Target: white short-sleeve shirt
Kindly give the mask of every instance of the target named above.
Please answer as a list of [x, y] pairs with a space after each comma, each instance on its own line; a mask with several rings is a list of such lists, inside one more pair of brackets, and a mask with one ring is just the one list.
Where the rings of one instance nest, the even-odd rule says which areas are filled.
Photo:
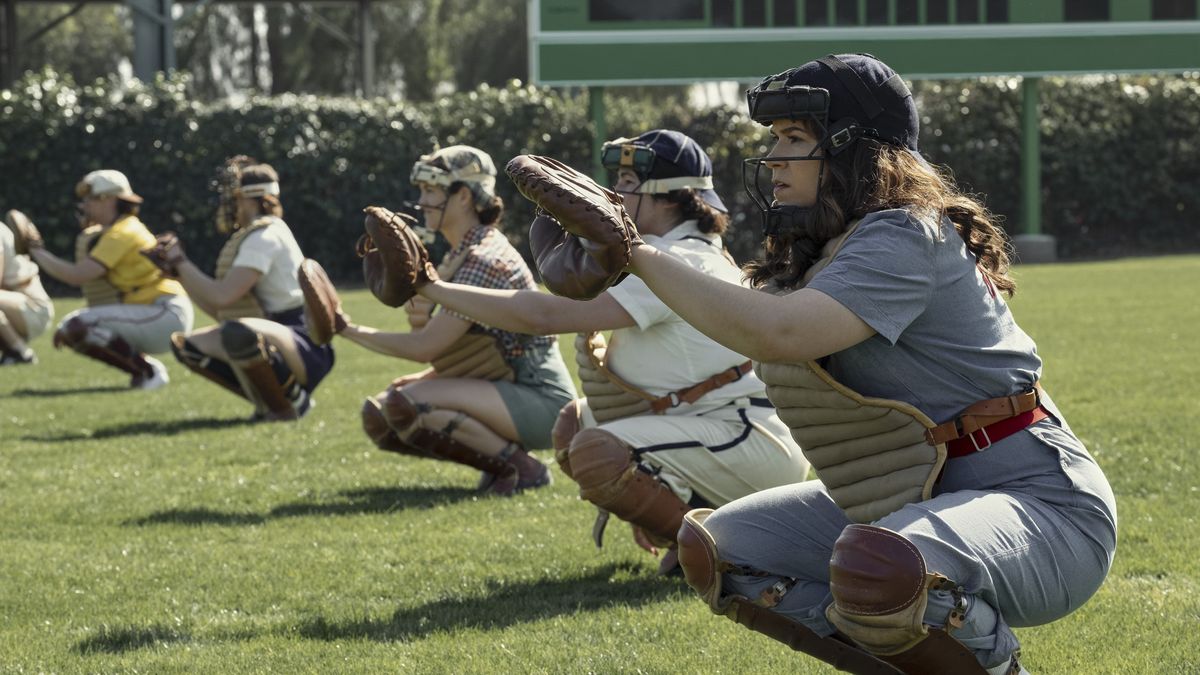
[[[745, 363], [747, 358], [713, 341], [686, 322], [657, 297], [640, 278], [631, 275], [607, 291], [636, 321], [637, 327], [614, 330], [607, 355], [607, 366], [621, 378], [652, 394], [660, 396], [694, 385], [722, 371]], [[701, 233], [695, 220], [682, 223], [663, 236], [643, 235], [645, 242], [712, 276], [732, 283], [743, 284], [741, 270], [726, 256], [719, 236]], [[685, 404], [669, 410], [667, 414], [692, 414], [724, 405], [738, 398], [765, 396], [765, 386], [751, 371], [738, 380], [712, 391], [692, 405]]]
[[23, 284], [38, 273], [38, 266], [26, 255], [17, 255], [14, 248], [15, 242], [13, 232], [6, 226], [0, 226], [0, 254], [3, 258], [3, 276], [0, 280], [0, 286], [6, 289], [14, 289]]
[[298, 282], [298, 269], [304, 256], [290, 229], [284, 221], [275, 217], [269, 217], [272, 222], [267, 226], [249, 234], [240, 246], [232, 267], [242, 267], [256, 270], [262, 275], [254, 288], [254, 293], [267, 313], [276, 313], [293, 309], [303, 305], [303, 295]]

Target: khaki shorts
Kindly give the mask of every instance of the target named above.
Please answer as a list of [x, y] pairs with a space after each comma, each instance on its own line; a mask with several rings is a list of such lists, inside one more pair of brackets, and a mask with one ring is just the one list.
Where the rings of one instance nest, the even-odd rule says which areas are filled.
[[[642, 415], [609, 422], [598, 426], [631, 446], [639, 460], [648, 467], [684, 501], [689, 502], [695, 494], [715, 507], [764, 489], [805, 481], [809, 466], [787, 428], [764, 399], [740, 399], [732, 404], [697, 415]], [[596, 426], [584, 399], [579, 403], [584, 427]]]

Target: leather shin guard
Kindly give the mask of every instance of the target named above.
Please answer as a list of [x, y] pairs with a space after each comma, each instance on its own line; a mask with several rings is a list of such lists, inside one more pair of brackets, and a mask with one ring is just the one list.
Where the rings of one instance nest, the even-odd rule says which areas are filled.
[[233, 369], [228, 363], [204, 354], [189, 340], [181, 333], [174, 333], [171, 337], [171, 349], [178, 361], [193, 372], [215, 383], [241, 398], [249, 400], [246, 394], [243, 390]]
[[383, 450], [397, 453], [425, 458], [435, 458], [431, 453], [427, 452], [419, 447], [401, 439], [389, 424], [383, 412], [382, 405], [378, 397], [368, 397], [364, 402], [361, 413], [363, 430], [376, 446]]
[[564, 474], [573, 479], [569, 458], [570, 443], [582, 426], [578, 404], [578, 400], [573, 400], [564, 405], [560, 411], [552, 430], [552, 440], [556, 461]]
[[150, 376], [154, 370], [147, 361], [122, 338], [115, 336], [102, 343], [96, 336], [89, 335], [91, 327], [79, 317], [74, 317], [61, 326], [56, 332], [53, 343], [57, 346], [66, 345], [78, 353], [116, 368], [136, 378]]
[[512, 476], [515, 485], [517, 470], [504, 459], [483, 454], [471, 447], [454, 439], [448, 432], [416, 429], [409, 438], [410, 442], [439, 458], [469, 466], [484, 472], [498, 476]]
[[580, 496], [600, 508], [642, 529], [659, 545], [665, 547], [673, 544], [684, 515], [690, 509], [669, 487], [652, 476], [638, 469], [630, 447], [611, 433], [595, 428], [578, 431], [571, 442], [568, 454], [571, 476], [580, 485]]
[[931, 627], [923, 623], [929, 591], [933, 589], [955, 591], [956, 585], [941, 575], [927, 572], [923, 557], [914, 544], [898, 533], [876, 526], [854, 524], [846, 527], [835, 543], [830, 565], [830, 588], [834, 601], [826, 610], [827, 618], [842, 633], [871, 653], [892, 664], [905, 673], [958, 673], [984, 675], [986, 671], [971, 651], [946, 631], [962, 625], [962, 615], [952, 611], [946, 630]]
[[834, 637], [821, 637], [809, 628], [743, 596], [723, 596], [722, 591], [722, 575], [725, 566], [719, 558], [715, 540], [703, 525], [713, 509], [696, 509], [687, 513], [678, 532], [678, 556], [686, 581], [702, 598], [714, 613], [725, 616], [749, 629], [766, 635], [797, 651], [805, 653], [842, 670], [861, 675], [896, 675], [899, 671], [856, 646]]
[[260, 401], [267, 411], [267, 420], [296, 420], [299, 415], [280, 382], [267, 350], [260, 336], [242, 323], [235, 321], [228, 321], [221, 326], [220, 333], [222, 344], [232, 361], [231, 365], [241, 373], [250, 391], [245, 392], [252, 398]]

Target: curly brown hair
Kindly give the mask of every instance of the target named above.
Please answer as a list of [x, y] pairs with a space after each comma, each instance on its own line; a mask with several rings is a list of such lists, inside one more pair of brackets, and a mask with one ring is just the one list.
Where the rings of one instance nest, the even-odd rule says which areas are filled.
[[689, 188], [677, 189], [662, 195], [651, 195], [655, 199], [660, 199], [679, 206], [681, 216], [684, 221], [696, 219], [698, 231], [708, 234], [722, 235], [728, 227], [729, 221], [728, 215], [719, 211], [707, 203], [695, 189]]
[[819, 258], [824, 244], [845, 231], [848, 224], [872, 212], [886, 209], [903, 208], [939, 221], [944, 217], [949, 219], [986, 276], [996, 288], [1011, 297], [1016, 291], [1015, 281], [1009, 276], [1011, 245], [997, 218], [978, 201], [958, 188], [949, 172], [926, 164], [904, 148], [862, 137], [851, 150], [827, 158], [817, 203], [809, 212], [804, 227], [791, 233], [766, 237], [765, 258], [748, 264], [745, 269], [747, 277], [756, 288], [770, 282], [783, 288], [795, 288], [805, 273]]

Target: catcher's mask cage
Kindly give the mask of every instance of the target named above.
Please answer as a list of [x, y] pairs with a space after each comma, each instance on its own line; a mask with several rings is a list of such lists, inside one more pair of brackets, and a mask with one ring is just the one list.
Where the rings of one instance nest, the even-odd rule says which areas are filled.
[[[743, 163], [743, 185], [751, 199], [760, 210], [762, 231], [765, 236], [781, 235], [803, 227], [813, 207], [777, 203], [763, 187], [763, 167], [771, 162], [818, 161], [817, 194], [821, 192], [824, 181], [826, 158], [840, 154], [863, 136], [889, 142], [873, 128], [861, 125], [856, 118], [848, 116], [830, 122], [831, 93], [827, 88], [787, 84], [792, 70], [764, 78], [758, 85], [746, 91], [749, 117], [768, 128], [776, 120], [797, 120], [811, 123], [818, 141], [811, 152], [804, 156], [762, 156], [747, 158]], [[832, 54], [816, 61], [828, 68], [854, 96], [863, 115], [870, 121], [885, 109], [872, 91], [847, 64]], [[886, 81], [882, 87], [897, 89], [898, 96], [910, 95], [899, 76]], [[767, 166], [766, 179], [771, 177]]]
[[441, 204], [428, 206], [414, 205], [415, 209], [423, 212], [438, 211], [439, 215], [437, 225], [424, 224], [432, 230], [440, 230], [445, 214], [445, 207], [450, 197], [449, 190], [454, 183], [464, 183], [471, 191], [474, 198], [478, 199], [482, 194], [494, 194], [495, 176], [485, 171], [482, 166], [475, 163], [463, 169], [445, 169], [432, 162], [439, 157], [436, 152], [432, 155], [424, 156], [414, 164], [410, 173], [410, 183], [414, 185], [424, 183], [442, 188], [447, 193]]

